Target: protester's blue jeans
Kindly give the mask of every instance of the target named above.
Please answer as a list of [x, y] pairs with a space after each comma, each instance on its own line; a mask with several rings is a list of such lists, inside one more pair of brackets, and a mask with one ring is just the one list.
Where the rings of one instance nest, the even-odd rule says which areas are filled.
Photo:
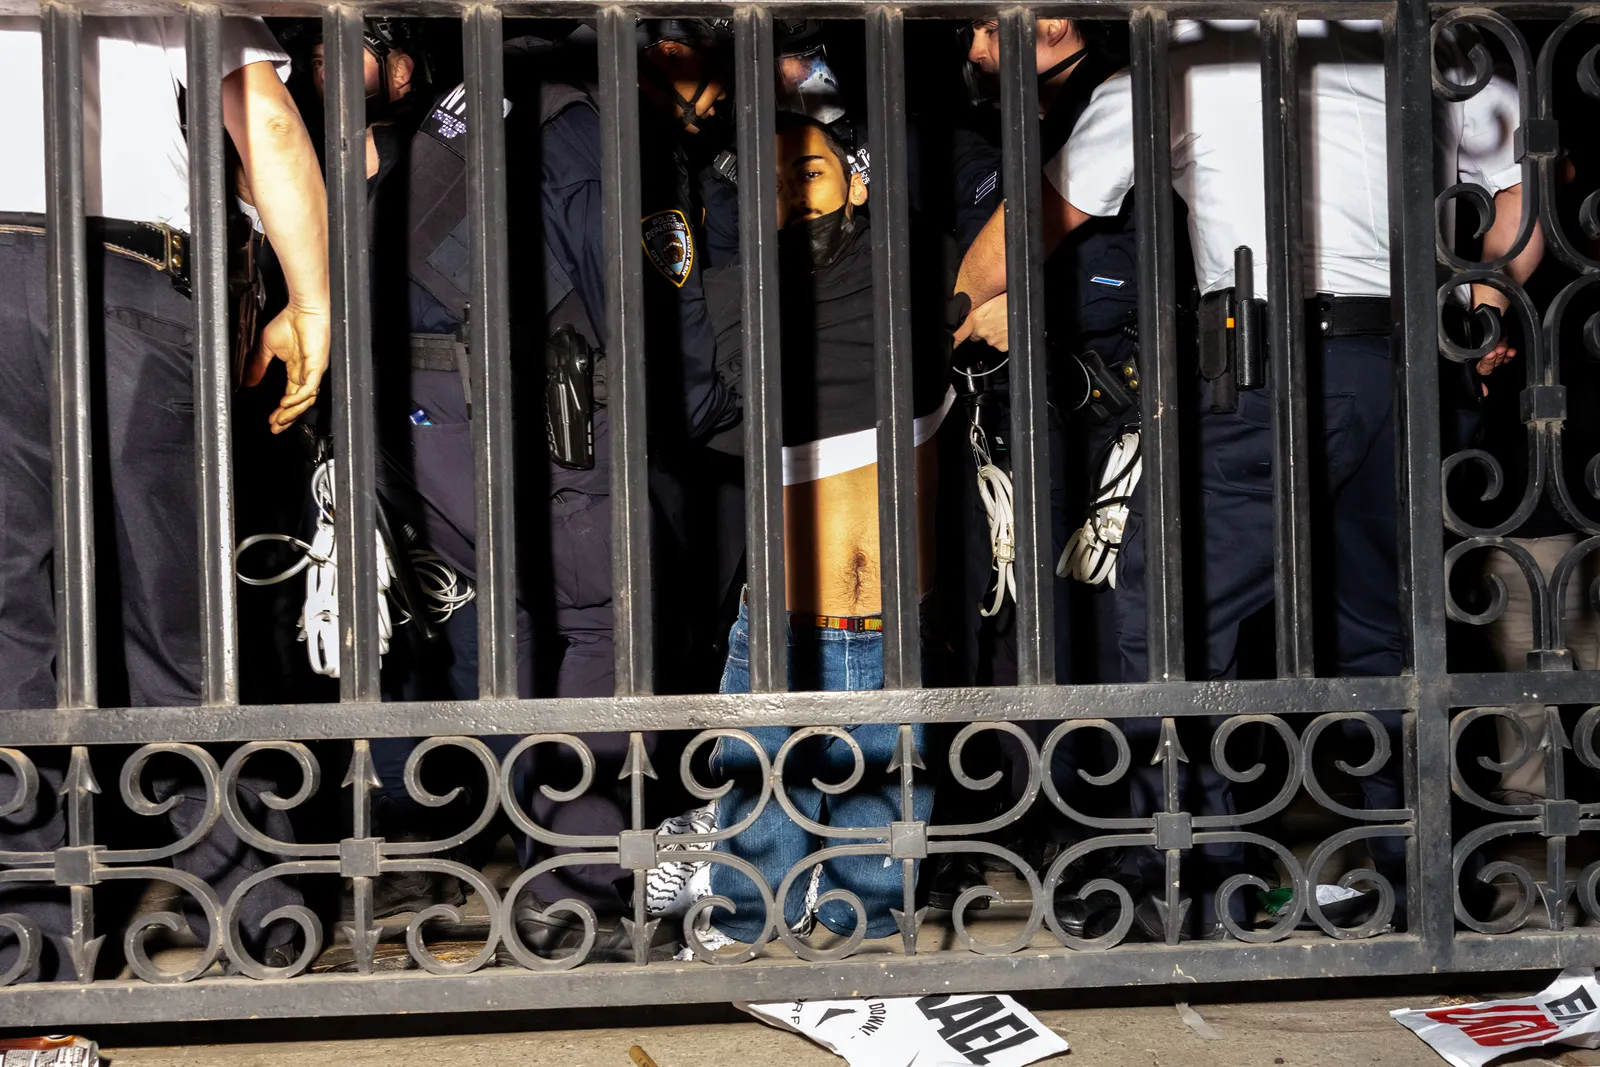
[[[842, 795], [825, 795], [812, 782], [839, 783], [850, 777], [855, 761], [849, 746], [839, 738], [823, 736], [802, 741], [786, 759], [784, 791], [801, 815], [832, 828], [883, 828], [902, 818], [898, 772], [885, 771], [898, 741], [898, 728], [890, 723], [848, 727], [866, 763], [860, 783]], [[882, 689], [882, 632], [790, 627], [789, 634], [789, 689], [833, 691]], [[755, 866], [775, 893], [790, 870], [812, 853], [827, 846], [869, 842], [871, 837], [819, 839], [792, 821], [773, 796], [752, 825], [720, 847]], [[898, 930], [889, 908], [902, 908], [901, 863], [883, 855], [838, 857], [824, 862], [820, 893], [842, 888], [859, 896], [867, 911], [866, 938], [889, 936]], [[718, 827], [730, 827], [749, 815], [760, 795], [759, 762], [749, 746], [737, 740], [720, 739], [711, 759], [714, 780], [733, 784], [718, 804]], [[767, 919], [758, 890], [745, 875], [724, 864], [712, 864], [712, 891], [734, 901], [735, 911], [714, 910], [713, 925], [732, 938], [750, 943], [760, 936]], [[743, 606], [731, 631], [721, 692], [750, 692], [747, 609]], [[796, 876], [784, 907], [784, 920], [791, 928], [802, 919], [810, 875], [809, 866]], [[818, 921], [836, 932], [849, 934], [856, 925], [850, 905], [835, 901], [819, 909]], [[771, 760], [794, 731], [792, 727], [758, 727], [749, 730]], [[926, 820], [932, 811], [932, 787], [925, 779], [914, 784], [912, 820]], [[914, 726], [914, 740], [921, 749], [923, 727]]]

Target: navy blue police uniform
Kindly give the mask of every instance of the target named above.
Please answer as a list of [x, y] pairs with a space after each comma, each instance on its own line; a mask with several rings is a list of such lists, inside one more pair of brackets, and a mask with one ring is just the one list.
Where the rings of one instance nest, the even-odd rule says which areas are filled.
[[[513, 318], [513, 358], [520, 368], [556, 332], [568, 327], [594, 352], [593, 465], [582, 469], [556, 463], [545, 447], [543, 395], [522, 377], [522, 395], [542, 398], [519, 413], [519, 448], [529, 456], [518, 468], [524, 498], [545, 498], [548, 520], [523, 538], [529, 548], [519, 569], [518, 674], [520, 695], [611, 696], [614, 688], [609, 418], [605, 408], [606, 347], [599, 118], [592, 89], [577, 83], [538, 81], [508, 62], [507, 138], [512, 240], [512, 308], [534, 304], [543, 314]], [[465, 376], [450, 361], [464, 362], [471, 238], [465, 210], [464, 115], [459, 89], [432, 106], [411, 139], [406, 167], [406, 317], [412, 335], [397, 347], [400, 391], [384, 390], [380, 420], [386, 431], [380, 489], [428, 548], [469, 580], [475, 575], [473, 472]], [[684, 441], [736, 416], [733, 396], [715, 374], [699, 278], [697, 212], [678, 182], [667, 188], [647, 181], [641, 237], [645, 254], [652, 437]], [[558, 783], [577, 774], [577, 762], [562, 746], [540, 746], [517, 770], [517, 788], [537, 822], [559, 835], [613, 835], [628, 826], [627, 801], [610, 787], [627, 752], [627, 733], [585, 735], [600, 769], [588, 794], [561, 804], [526, 786], [537, 758], [539, 782]], [[617, 885], [627, 873], [609, 865], [559, 867], [533, 880], [532, 890], [546, 902], [575, 897], [603, 912], [616, 912], [622, 901]], [[436, 696], [476, 696], [476, 625], [470, 611], [460, 611], [444, 624], [449, 669], [432, 679]], [[405, 743], [379, 761], [386, 791], [400, 797]], [[544, 849], [522, 840], [522, 860], [530, 866]], [[516, 195], [537, 172], [538, 199]]]

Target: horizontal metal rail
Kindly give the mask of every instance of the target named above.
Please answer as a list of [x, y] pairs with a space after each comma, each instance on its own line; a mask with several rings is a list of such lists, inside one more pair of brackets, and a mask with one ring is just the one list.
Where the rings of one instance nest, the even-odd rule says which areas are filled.
[[[221, 0], [215, 5], [228, 15], [269, 15], [275, 17], [320, 17], [330, 6], [350, 6], [369, 16], [457, 17], [466, 5], [454, 0], [330, 0]], [[624, 6], [639, 18], [683, 16], [729, 16], [735, 7], [749, 6], [798, 15], [840, 18], [860, 17], [884, 5], [883, 0], [758, 0], [748, 4], [628, 0]], [[487, 0], [481, 6], [497, 8], [504, 17], [592, 17], [610, 5], [598, 0]], [[1042, 16], [1097, 17], [1128, 13], [1149, 5], [1138, 0], [1073, 0], [1065, 5], [1051, 0], [1017, 0], [1002, 7], [1035, 12]], [[1383, 18], [1393, 12], [1393, 3], [1376, 0], [1288, 0], [1270, 5], [1316, 18]], [[1164, 0], [1156, 5], [1176, 18], [1256, 18], [1266, 6], [1255, 0]], [[892, 6], [907, 18], [974, 18], [994, 13], [998, 6], [973, 0], [916, 0]], [[181, 13], [186, 7], [183, 0], [95, 0], [94, 9], [108, 14], [141, 15]], [[1500, 8], [1514, 12], [1519, 17], [1546, 17], [1570, 14], [1573, 6], [1560, 0], [1528, 0]], [[0, 0], [0, 14], [38, 14], [42, 0]], [[1433, 0], [1428, 7], [1440, 11], [1482, 7], [1467, 0]]]

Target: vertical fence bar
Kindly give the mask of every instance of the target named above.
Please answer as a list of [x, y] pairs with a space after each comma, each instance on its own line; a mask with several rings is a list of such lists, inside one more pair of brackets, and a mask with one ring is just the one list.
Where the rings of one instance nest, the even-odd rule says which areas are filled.
[[97, 682], [94, 520], [86, 275], [82, 90], [82, 15], [78, 9], [51, 3], [42, 12], [48, 240], [47, 280], [52, 364], [52, 439], [57, 695], [61, 708], [82, 708], [95, 706]]
[[752, 693], [787, 690], [787, 658], [781, 432], [782, 408], [776, 208], [775, 186], [766, 176], [777, 174], [773, 27], [769, 10], [751, 5], [735, 12], [735, 57], [738, 113], [737, 150], [745, 180], [738, 185], [742, 282], [746, 524], [750, 680]]
[[1166, 11], [1148, 6], [1134, 12], [1130, 18], [1138, 269], [1140, 281], [1138, 311], [1140, 345], [1142, 418], [1141, 444], [1146, 568], [1149, 681], [1181, 680], [1185, 675], [1179, 472], [1178, 405], [1175, 308], [1176, 295], [1170, 258], [1173, 241], [1169, 83], [1167, 69], [1169, 22]]
[[913, 421], [909, 191], [907, 164], [903, 16], [896, 8], [874, 7], [867, 15], [868, 123], [873, 155], [873, 226], [874, 327], [876, 344], [875, 393], [877, 420], [879, 530], [884, 650], [884, 688], [916, 688], [921, 686], [920, 628], [918, 622], [918, 523]]
[[1268, 339], [1274, 407], [1275, 596], [1278, 673], [1283, 677], [1306, 677], [1314, 675], [1309, 462], [1311, 453], [1307, 423], [1307, 372], [1303, 318], [1305, 302], [1301, 258], [1302, 202], [1298, 62], [1298, 25], [1294, 11], [1278, 8], [1265, 11], [1261, 23], [1263, 136], [1267, 247]]
[[479, 690], [480, 698], [517, 697], [516, 592], [511, 360], [510, 356], [505, 133], [502, 115], [504, 88], [502, 16], [497, 8], [480, 4], [467, 9], [464, 21], [464, 62], [468, 127], [468, 209], [472, 234], [472, 284], [469, 319], [471, 402], [475, 476]]
[[1427, 0], [1397, 0], [1387, 51], [1388, 162], [1393, 320], [1400, 324], [1397, 405], [1398, 419], [1401, 612], [1407, 659], [1416, 681], [1413, 758], [1406, 762], [1407, 802], [1415, 807], [1417, 832], [1408, 869], [1408, 928], [1423, 939], [1428, 966], [1438, 971], [1452, 966], [1455, 888], [1452, 867], [1449, 715], [1445, 637], [1441, 452], [1435, 289], [1435, 235], [1430, 16]]
[[1005, 231], [1009, 314], [1012, 456], [1018, 649], [1018, 682], [1023, 685], [1054, 684], [1055, 674], [1051, 546], [1050, 492], [1043, 325], [1042, 228], [1040, 205], [1041, 174], [1035, 17], [1030, 9], [1017, 8], [1000, 15], [1001, 101], [1005, 134], [1002, 147], [1002, 180], [1006, 195]]
[[641, 188], [636, 23], [632, 10], [616, 6], [603, 9], [598, 17], [603, 174], [602, 217], [609, 347], [607, 384], [612, 454], [613, 568], [613, 607], [617, 695], [645, 694], [652, 690], [653, 650], [647, 459], [642, 259], [639, 246]]
[[189, 264], [195, 327], [194, 389], [200, 569], [201, 701], [208, 706], [238, 703], [238, 660], [236, 586], [233, 563], [234, 528], [230, 408], [232, 380], [227, 289], [227, 237], [220, 60], [222, 15], [216, 6], [192, 6], [187, 12], [187, 115], [191, 233]]
[[341, 699], [377, 700], [380, 662], [377, 628], [377, 544], [375, 534], [373, 377], [370, 344], [369, 265], [367, 244], [365, 111], [363, 19], [361, 9], [339, 5], [323, 14], [326, 67], [327, 189], [332, 226], [330, 233], [330, 283], [333, 327], [331, 366], [338, 384], [334, 423], [337, 591], [340, 619]]

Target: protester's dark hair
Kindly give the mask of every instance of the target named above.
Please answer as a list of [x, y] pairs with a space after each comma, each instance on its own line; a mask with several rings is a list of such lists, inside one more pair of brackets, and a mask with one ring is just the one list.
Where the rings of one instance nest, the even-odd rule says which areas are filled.
[[795, 112], [781, 111], [776, 114], [776, 130], [780, 135], [788, 131], [805, 128], [815, 129], [820, 133], [826, 146], [837, 158], [848, 184], [852, 172], [852, 168], [847, 150], [828, 125], [824, 124], [805, 114]]
[[1117, 56], [1126, 56], [1128, 52], [1128, 23], [1124, 20], [1074, 19], [1073, 24], [1078, 34], [1086, 46], [1097, 51]]

